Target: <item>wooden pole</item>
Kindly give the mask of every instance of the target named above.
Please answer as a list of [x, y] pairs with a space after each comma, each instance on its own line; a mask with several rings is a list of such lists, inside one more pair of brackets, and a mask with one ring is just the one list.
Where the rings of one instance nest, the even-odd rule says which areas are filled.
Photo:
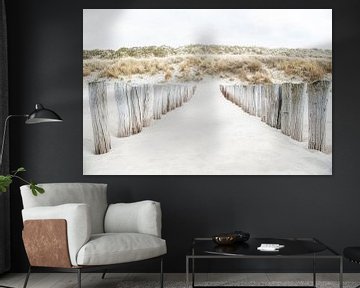
[[169, 96], [170, 90], [167, 86], [163, 86], [162, 93], [162, 114], [165, 115], [169, 110], [168, 111], [169, 105]]
[[143, 85], [142, 88], [143, 110], [144, 108], [143, 115], [143, 126], [145, 127], [150, 126], [151, 123], [153, 118], [154, 102], [154, 90], [153, 85]]
[[326, 80], [322, 80], [307, 84], [309, 85], [307, 90], [308, 94], [309, 120], [309, 135], [308, 148], [323, 151], [325, 150], [326, 128], [326, 118], [328, 106], [328, 100], [330, 96], [331, 82]]
[[266, 118], [266, 123], [270, 126], [279, 129], [281, 128], [281, 95], [280, 88], [278, 84], [273, 84], [271, 85], [266, 85], [265, 88], [265, 94], [267, 99]]
[[282, 95], [281, 122], [281, 132], [286, 135], [290, 137], [290, 121], [291, 117], [290, 112], [291, 114], [291, 88], [292, 84], [290, 83], [283, 83], [281, 87], [282, 91]]
[[262, 121], [266, 123], [267, 122], [266, 117], [267, 117], [267, 113], [268, 101], [266, 95], [266, 89], [264, 85], [261, 85], [261, 103], [261, 113], [260, 111], [261, 117], [261, 121]]
[[162, 102], [163, 95], [162, 97], [163, 89], [163, 85], [161, 85], [157, 84], [153, 86], [154, 92], [154, 100], [153, 111], [153, 115], [154, 119], [161, 119], [162, 113]]
[[194, 92], [196, 86], [186, 85], [164, 85], [160, 84], [150, 85], [150, 84], [131, 86], [124, 83], [115, 82], [115, 97], [117, 105], [119, 117], [118, 137], [126, 137], [141, 132], [143, 128], [150, 125], [153, 119], [160, 119], [161, 116], [174, 109], [181, 106], [185, 102], [190, 100]]
[[98, 81], [96, 82], [89, 82], [89, 100], [93, 131], [93, 135], [95, 151], [95, 154], [103, 154], [108, 152], [111, 148], [111, 139], [109, 129], [108, 118], [107, 95], [106, 81]]
[[131, 135], [132, 133], [131, 120], [132, 116], [131, 113], [130, 100], [131, 102], [130, 95], [130, 91], [131, 87], [126, 84], [122, 83], [116, 83], [114, 84], [115, 90], [115, 99], [117, 104], [118, 114], [118, 131], [117, 136], [120, 137], [127, 137]]
[[305, 99], [306, 96], [305, 91], [305, 84], [301, 83], [297, 84], [293, 83], [291, 86], [291, 100], [290, 98], [291, 103], [290, 108], [291, 108], [290, 115], [290, 135], [292, 139], [299, 141], [303, 141], [304, 136], [303, 133], [304, 127], [304, 123]]
[[220, 91], [226, 99], [241, 107], [243, 111], [261, 118], [261, 120], [270, 126], [281, 130], [283, 134], [290, 136], [293, 140], [302, 141], [306, 140], [307, 134], [306, 128], [309, 126], [309, 139], [308, 148], [315, 149], [325, 152], [326, 149], [331, 151], [331, 144], [326, 143], [326, 131], [331, 125], [331, 114], [328, 110], [328, 102], [331, 101], [331, 82], [324, 80], [308, 84], [307, 94], [306, 91], [306, 83], [291, 83], [264, 85], [220, 85]]
[[255, 114], [257, 117], [261, 117], [261, 90], [261, 85], [254, 85], [254, 89], [255, 103]]
[[132, 86], [130, 90], [130, 103], [131, 117], [132, 115], [131, 122], [132, 134], [136, 134], [141, 132], [143, 127], [143, 110], [144, 112], [143, 105], [143, 90], [141, 86]]

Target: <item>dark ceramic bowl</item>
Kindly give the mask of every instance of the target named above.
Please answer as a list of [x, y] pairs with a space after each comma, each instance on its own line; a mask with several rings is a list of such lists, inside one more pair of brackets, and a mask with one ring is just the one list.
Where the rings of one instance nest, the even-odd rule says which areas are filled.
[[235, 234], [219, 234], [221, 235], [216, 235], [212, 237], [212, 239], [216, 244], [221, 245], [231, 245], [235, 243], [236, 243], [237, 239], [237, 235]]
[[251, 235], [247, 232], [239, 231], [236, 231], [228, 233], [223, 233], [213, 236], [212, 239], [216, 244], [221, 245], [231, 245], [237, 243], [243, 243], [248, 240], [249, 240], [250, 236]]
[[244, 242], [249, 240], [250, 236], [251, 235], [247, 232], [241, 231], [234, 231], [233, 234], [235, 234], [237, 237], [237, 242]]

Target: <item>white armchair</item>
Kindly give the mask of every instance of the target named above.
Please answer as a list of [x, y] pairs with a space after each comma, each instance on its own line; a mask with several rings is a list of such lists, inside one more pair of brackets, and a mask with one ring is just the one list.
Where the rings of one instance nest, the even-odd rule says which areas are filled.
[[32, 270], [44, 267], [63, 271], [78, 272], [78, 287], [81, 288], [81, 271], [107, 270], [119, 264], [159, 257], [161, 264], [160, 281], [163, 288], [163, 281], [162, 256], [167, 253], [166, 241], [161, 238], [161, 211], [159, 203], [147, 200], [133, 203], [107, 204], [107, 184], [77, 183], [55, 183], [53, 184], [39, 184], [45, 189], [45, 193], [36, 197], [32, 195], [29, 185], [21, 186], [21, 192], [24, 208], [22, 212], [24, 224], [23, 237], [25, 247], [30, 264], [29, 270], [24, 284], [25, 288]]

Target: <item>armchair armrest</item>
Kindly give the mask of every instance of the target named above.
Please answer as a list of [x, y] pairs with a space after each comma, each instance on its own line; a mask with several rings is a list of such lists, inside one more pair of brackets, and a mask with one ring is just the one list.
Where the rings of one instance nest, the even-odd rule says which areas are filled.
[[140, 233], [153, 235], [161, 238], [161, 210], [160, 203], [154, 201], [146, 200], [141, 202], [112, 204], [109, 206], [105, 216], [104, 228], [106, 233]]
[[[64, 219], [66, 222], [66, 236], [68, 244], [68, 249], [71, 263], [74, 267], [78, 265], [76, 260], [77, 254], [81, 247], [89, 240], [91, 233], [91, 226], [89, 208], [87, 204], [63, 204], [65, 205], [36, 207], [24, 209], [22, 210], [23, 220], [25, 224], [29, 220], [45, 220]], [[39, 235], [34, 235], [34, 241], [38, 241], [42, 237]], [[49, 243], [45, 243], [43, 244], [49, 245]]]

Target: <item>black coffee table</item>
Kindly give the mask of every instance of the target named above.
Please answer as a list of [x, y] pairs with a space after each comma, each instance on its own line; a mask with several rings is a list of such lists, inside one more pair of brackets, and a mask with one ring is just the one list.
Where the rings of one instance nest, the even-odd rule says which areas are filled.
[[[270, 238], [251, 238], [244, 243], [226, 246], [220, 246], [216, 244], [209, 238], [194, 238], [190, 254], [186, 256], [186, 287], [189, 287], [189, 275], [190, 267], [191, 265], [192, 283], [191, 287], [205, 287], [201, 286], [195, 285], [195, 260], [206, 259], [221, 259], [230, 258], [249, 259], [291, 259], [312, 259], [313, 269], [313, 285], [309, 286], [292, 286], [295, 287], [312, 287], [316, 288], [316, 259], [334, 259], [339, 261], [339, 287], [343, 288], [343, 260], [342, 255], [338, 254], [337, 252], [315, 238], [288, 238], [284, 239]], [[263, 252], [256, 249], [263, 243], [280, 244], [286, 246], [277, 252]], [[233, 287], [249, 287], [247, 286], [230, 286]]]

